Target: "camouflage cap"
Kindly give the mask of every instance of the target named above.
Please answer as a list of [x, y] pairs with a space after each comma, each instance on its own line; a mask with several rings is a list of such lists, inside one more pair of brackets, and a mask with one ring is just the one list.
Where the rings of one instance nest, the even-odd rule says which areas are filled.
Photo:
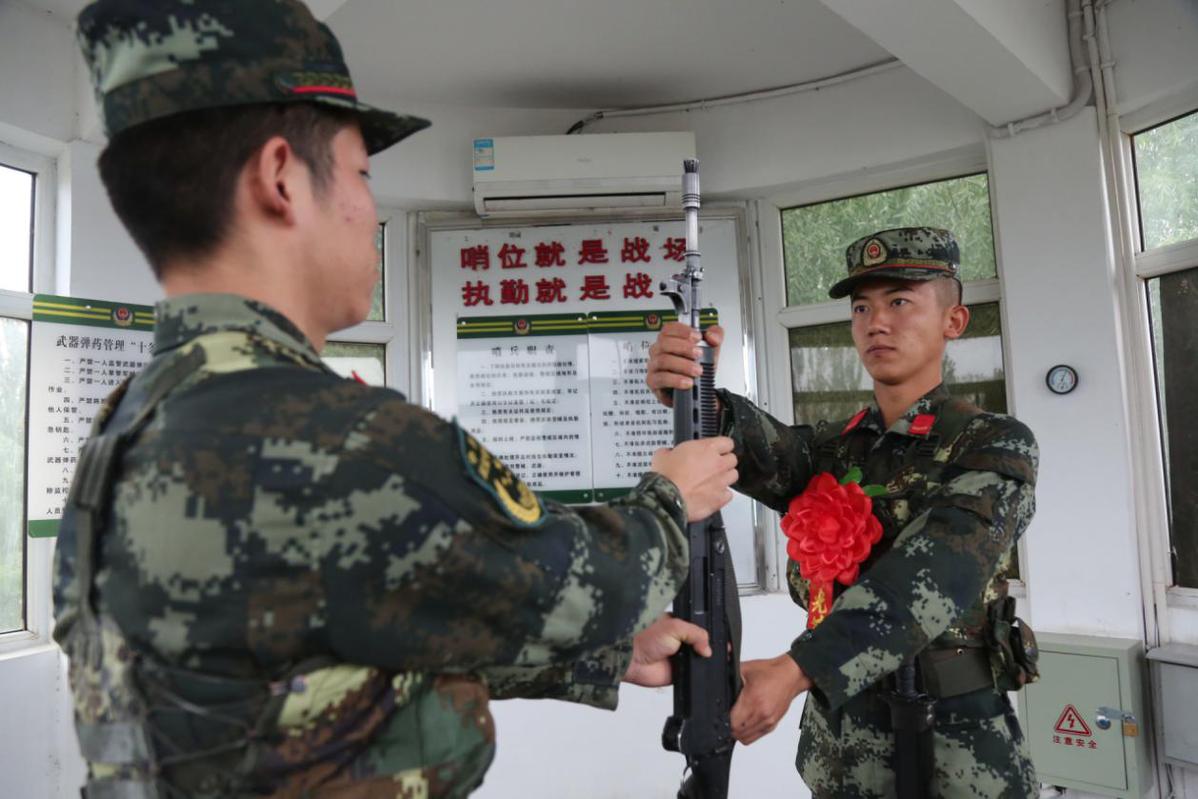
[[426, 119], [383, 111], [359, 102], [339, 44], [327, 26], [317, 21], [300, 0], [99, 0], [81, 11], [78, 21], [78, 39], [91, 75], [106, 132], [110, 137], [134, 125], [188, 111], [248, 104], [308, 102], [356, 113], [369, 154], [373, 154], [430, 125]]
[[928, 280], [947, 277], [957, 278], [960, 263], [959, 248], [954, 236], [949, 230], [927, 227], [907, 227], [880, 231], [853, 242], [846, 250], [848, 277], [836, 283], [828, 293], [833, 299], [848, 296], [856, 285], [866, 279], [885, 278], [908, 280]]

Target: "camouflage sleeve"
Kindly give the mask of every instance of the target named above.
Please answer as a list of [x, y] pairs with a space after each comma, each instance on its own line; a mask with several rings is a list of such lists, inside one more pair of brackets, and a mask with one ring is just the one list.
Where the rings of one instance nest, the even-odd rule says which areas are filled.
[[789, 501], [807, 485], [813, 474], [813, 429], [807, 426], [786, 426], [742, 397], [725, 390], [717, 391], [723, 410], [722, 433], [731, 437], [735, 444], [739, 480], [734, 488], [781, 513], [786, 511]]
[[1039, 450], [1028, 427], [1011, 418], [987, 416], [975, 420], [963, 435], [974, 439], [970, 445], [961, 447], [945, 474], [945, 480], [928, 499], [927, 509], [901, 530], [892, 549], [879, 559], [862, 579], [838, 597], [829, 615], [815, 629], [804, 632], [792, 645], [791, 655], [816, 686], [813, 691], [834, 709], [895, 670], [908, 658], [936, 639], [977, 601], [1001, 564], [1004, 555], [1025, 530], [1034, 512], [1034, 489]]
[[[65, 523], [60, 525], [60, 532], [55, 546], [54, 559], [53, 610], [56, 624], [55, 631], [56, 640], [65, 640], [69, 630], [78, 618], [79, 587], [76, 578], [76, 566], [75, 561], [77, 544], [74, 524]], [[64, 512], [64, 523], [73, 512], [69, 504]]]
[[[332, 479], [344, 481], [340, 507], [344, 520], [337, 535], [331, 537], [320, 567], [330, 648], [343, 660], [405, 670], [465, 673], [512, 666], [523, 668], [531, 691], [553, 672], [533, 673], [547, 666], [572, 665], [572, 678], [581, 685], [596, 685], [597, 673], [587, 673], [583, 656], [626, 640], [658, 618], [673, 598], [686, 572], [685, 508], [675, 485], [652, 472], [627, 496], [607, 505], [575, 509], [540, 500], [476, 441], [456, 426], [389, 395], [365, 413], [349, 437]], [[612, 688], [624, 672], [612, 666], [603, 677]]]
[[606, 709], [616, 709], [619, 683], [631, 660], [632, 650], [630, 642], [622, 642], [592, 653], [587, 653], [572, 663], [551, 665], [540, 667], [500, 666], [482, 670], [493, 699], [559, 699]]

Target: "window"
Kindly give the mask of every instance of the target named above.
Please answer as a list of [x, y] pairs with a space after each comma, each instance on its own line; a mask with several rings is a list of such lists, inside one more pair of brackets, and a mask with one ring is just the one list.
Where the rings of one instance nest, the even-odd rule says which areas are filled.
[[[849, 300], [828, 301], [828, 289], [847, 274], [844, 251], [851, 242], [882, 229], [909, 226], [927, 226], [951, 229], [959, 242], [962, 260], [960, 274], [972, 319], [963, 337], [947, 346], [943, 375], [948, 390], [992, 412], [1007, 413], [1001, 307], [989, 198], [988, 175], [978, 173], [780, 210], [787, 304], [778, 317], [788, 331], [791, 378], [790, 393], [796, 423], [846, 419], [872, 401], [872, 381], [858, 357], [851, 338]], [[1015, 563], [1010, 577], [1019, 577]]]
[[378, 261], [378, 268], [381, 276], [375, 287], [370, 311], [366, 321], [386, 321], [384, 296], [387, 277], [386, 270], [386, 222], [379, 223], [376, 235], [376, 248], [379, 256]]
[[[858, 356], [852, 340], [849, 321], [829, 324], [792, 328], [789, 333], [795, 420], [846, 419], [872, 401], [872, 383]], [[971, 319], [964, 337], [947, 345], [944, 367], [944, 382], [951, 392], [993, 412], [1005, 413], [1007, 409], [1000, 316], [998, 303], [970, 305]]]
[[1139, 202], [1141, 238], [1145, 251], [1189, 240], [1198, 240], [1198, 112], [1136, 135], [1133, 139], [1137, 189]]
[[376, 242], [379, 255], [380, 279], [375, 288], [370, 312], [365, 322], [351, 329], [338, 332], [325, 346], [322, 356], [328, 365], [344, 377], [354, 377], [372, 385], [391, 385], [403, 388], [406, 375], [400, 365], [402, 353], [398, 339], [399, 331], [389, 309], [403, 307], [402, 299], [392, 296], [398, 285], [392, 285], [388, 251], [388, 238], [393, 235], [389, 222], [381, 222], [378, 227]]
[[788, 306], [827, 302], [830, 287], [846, 275], [845, 250], [850, 243], [862, 237], [887, 228], [910, 226], [930, 226], [952, 230], [959, 243], [962, 259], [960, 275], [963, 282], [997, 278], [990, 210], [987, 174], [976, 174], [789, 209], [782, 211], [783, 246]]
[[1132, 139], [1142, 252], [1137, 255], [1136, 268], [1145, 285], [1150, 322], [1168, 510], [1169, 546], [1173, 585], [1198, 590], [1198, 422], [1194, 422], [1198, 407], [1198, 290], [1198, 112], [1134, 135]]
[[828, 301], [828, 288], [847, 274], [843, 252], [851, 242], [884, 228], [908, 226], [930, 226], [951, 229], [960, 244], [962, 263], [960, 273], [973, 316], [964, 338], [949, 345], [944, 368], [945, 384], [969, 397], [987, 410], [1006, 412], [1001, 323], [987, 174], [981, 173], [781, 210], [783, 255], [789, 306], [783, 313], [790, 340], [792, 390], [796, 421], [846, 418], [872, 399], [872, 384], [851, 342], [848, 300]]
[[[25, 630], [27, 614], [25, 534], [25, 456], [29, 321], [22, 308], [27, 305], [32, 276], [36, 174], [0, 161], [0, 289], [4, 290], [0, 303], [0, 635]], [[1, 160], [7, 151], [0, 151]]]
[[25, 425], [26, 413], [25, 409], [28, 339], [28, 321], [0, 316], [0, 442], [0, 634], [24, 629], [24, 577]]
[[378, 385], [385, 384], [386, 372], [386, 345], [382, 344], [350, 343], [346, 342], [327, 342], [322, 356], [327, 363], [345, 376], [351, 377], [355, 375], [369, 383]]
[[0, 289], [18, 292], [30, 292], [32, 254], [35, 174], [6, 165], [0, 161]]

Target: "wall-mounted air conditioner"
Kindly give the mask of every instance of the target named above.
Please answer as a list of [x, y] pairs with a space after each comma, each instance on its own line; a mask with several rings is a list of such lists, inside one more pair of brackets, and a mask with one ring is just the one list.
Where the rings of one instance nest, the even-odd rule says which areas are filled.
[[475, 139], [473, 167], [475, 209], [480, 216], [544, 216], [596, 211], [659, 210], [680, 209], [682, 161], [696, 157], [693, 132], [673, 132], [504, 137]]

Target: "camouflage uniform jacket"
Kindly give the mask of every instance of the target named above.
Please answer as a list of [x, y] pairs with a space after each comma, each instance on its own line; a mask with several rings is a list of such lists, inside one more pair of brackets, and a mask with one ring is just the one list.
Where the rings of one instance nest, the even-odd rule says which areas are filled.
[[[740, 480], [736, 488], [782, 513], [816, 473], [830, 470], [838, 479], [855, 466], [863, 470], [862, 484], [884, 484], [888, 493], [874, 500], [874, 512], [883, 525], [883, 537], [871, 553], [853, 587], [839, 586], [829, 615], [814, 629], [801, 633], [790, 653], [814, 684], [804, 711], [797, 766], [816, 798], [877, 799], [893, 796], [893, 738], [883, 692], [890, 689], [888, 677], [909, 657], [922, 651], [982, 647], [986, 623], [985, 604], [1005, 594], [1014, 545], [1032, 518], [1038, 452], [1032, 432], [1014, 418], [981, 411], [937, 388], [919, 400], [887, 430], [875, 404], [857, 420], [811, 426], [785, 426], [742, 398], [721, 392], [729, 432], [736, 442]], [[992, 688], [938, 701], [935, 740], [937, 797], [1029, 797], [1039, 793], [1020, 729], [1004, 692]], [[952, 441], [941, 441], [931, 457], [913, 458], [912, 449], [921, 439], [909, 432], [916, 417], [927, 413], [959, 431]], [[788, 563], [788, 583], [793, 600], [806, 607], [808, 587], [794, 562]]]
[[[231, 295], [195, 295], [169, 299], [158, 306], [155, 358], [104, 411], [114, 425], [136, 410], [149, 388], [184, 357], [194, 366], [124, 453], [112, 490], [110, 517], [97, 546], [93, 607], [124, 636], [116, 658], [133, 661], [148, 702], [165, 782], [188, 796], [268, 795], [282, 797], [461, 797], [480, 784], [495, 750], [489, 698], [556, 697], [612, 708], [631, 653], [625, 642], [665, 610], [686, 574], [685, 508], [674, 484], [651, 473], [623, 500], [577, 511], [539, 499], [464, 431], [386, 390], [343, 379], [330, 371], [294, 324], [263, 305]], [[69, 642], [80, 618], [74, 528], [68, 515], [59, 541], [55, 595], [59, 642]], [[75, 674], [72, 684], [108, 685], [107, 674]], [[238, 767], [249, 772], [250, 790], [226, 781]], [[77, 723], [104, 712], [75, 703]], [[253, 739], [254, 766], [245, 768], [247, 735]], [[112, 767], [92, 762], [92, 778], [105, 777]], [[72, 658], [72, 670], [88, 669], [84, 658]]]

